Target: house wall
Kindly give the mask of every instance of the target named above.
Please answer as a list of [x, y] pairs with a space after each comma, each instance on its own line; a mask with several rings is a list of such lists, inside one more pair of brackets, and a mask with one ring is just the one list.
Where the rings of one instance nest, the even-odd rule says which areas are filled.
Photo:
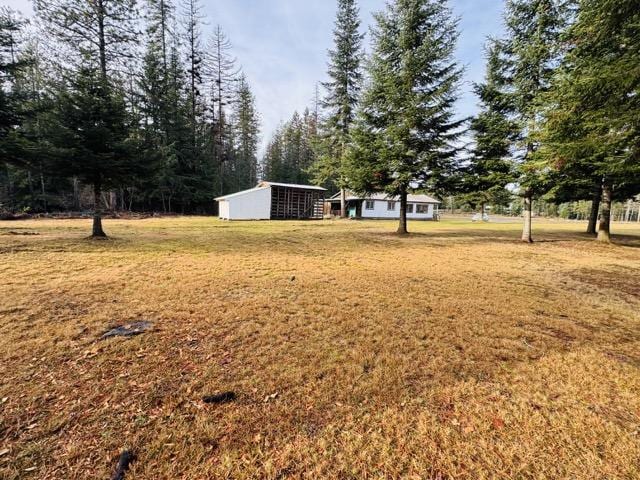
[[[366, 202], [363, 201], [362, 206], [362, 218], [399, 219], [400, 213], [400, 203], [398, 200], [395, 205], [395, 210], [391, 211], [387, 209], [387, 201], [374, 200], [374, 210], [366, 210]], [[407, 219], [426, 220], [430, 220], [434, 218], [434, 211], [435, 205], [431, 204], [428, 205], [428, 212], [424, 214], [416, 214], [416, 204], [414, 203], [414, 209], [413, 213], [407, 213]], [[407, 202], [410, 204], [413, 202]]]
[[[230, 220], [269, 220], [271, 217], [271, 188], [262, 188], [264, 189], [254, 190], [241, 195], [231, 197], [220, 202], [220, 218]], [[222, 215], [226, 204], [228, 205], [228, 209], [225, 213], [226, 217]]]
[[219, 218], [221, 219], [228, 220], [229, 218], [229, 203], [227, 200], [223, 200], [218, 202], [219, 204]]

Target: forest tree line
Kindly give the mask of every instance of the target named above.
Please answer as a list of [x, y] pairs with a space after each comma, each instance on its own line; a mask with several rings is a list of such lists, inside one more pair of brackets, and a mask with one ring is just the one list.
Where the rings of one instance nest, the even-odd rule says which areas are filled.
[[35, 0], [35, 18], [26, 21], [4, 7], [0, 12], [0, 68], [2, 123], [0, 127], [0, 202], [5, 209], [38, 211], [81, 210], [94, 204], [97, 208], [149, 210], [184, 213], [211, 213], [215, 196], [254, 186], [258, 178], [259, 117], [251, 88], [234, 57], [231, 44], [220, 26], [207, 28], [199, 0]]

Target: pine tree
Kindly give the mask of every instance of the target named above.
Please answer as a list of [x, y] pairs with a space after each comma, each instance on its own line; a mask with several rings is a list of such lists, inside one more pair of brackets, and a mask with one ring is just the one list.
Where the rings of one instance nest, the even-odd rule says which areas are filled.
[[315, 159], [316, 152], [313, 146], [315, 132], [316, 130], [315, 115], [307, 108], [302, 116], [295, 111], [290, 120], [277, 129], [269, 143], [262, 162], [262, 166], [265, 180], [302, 184], [310, 183], [309, 172]]
[[257, 159], [259, 142], [260, 123], [255, 104], [255, 99], [245, 77], [241, 76], [238, 84], [237, 97], [234, 103], [233, 128], [235, 135], [234, 153], [236, 178], [236, 191], [252, 187], [257, 183], [258, 177]]
[[21, 106], [24, 100], [22, 93], [16, 89], [16, 84], [25, 64], [19, 56], [19, 36], [24, 26], [24, 22], [18, 18], [14, 12], [5, 7], [0, 7], [0, 188], [0, 212], [3, 207], [3, 199], [11, 209], [15, 206], [16, 175], [12, 165], [25, 166], [24, 155], [25, 151], [23, 138], [18, 134], [18, 130], [26, 120]]
[[173, 34], [171, 27], [174, 21], [174, 17], [175, 7], [172, 0], [146, 0], [147, 6], [147, 33], [149, 40], [148, 44], [155, 44], [159, 49], [163, 70], [167, 72], [169, 60], [169, 51]]
[[[132, 49], [137, 38], [137, 19], [136, 0], [35, 0], [36, 13], [45, 25], [53, 41], [57, 42], [55, 46], [64, 54], [58, 58], [59, 67], [67, 71], [66, 77], [71, 79], [71, 88], [76, 88], [78, 97], [66, 96], [69, 106], [73, 98], [96, 101], [94, 114], [104, 110], [106, 117], [98, 122], [101, 133], [108, 131], [118, 132], [131, 124], [105, 125], [106, 119], [124, 123], [126, 115], [117, 114], [112, 108], [117, 109], [114, 99], [119, 98], [122, 87], [117, 81], [123, 68], [132, 56]], [[116, 172], [112, 175], [103, 171], [99, 174], [93, 174], [94, 166], [91, 161], [74, 163], [75, 167], [70, 169], [85, 178], [91, 178], [90, 183], [94, 186], [95, 211], [93, 229], [93, 237], [103, 237], [100, 198], [106, 179], [124, 178]], [[111, 142], [104, 142], [98, 149], [107, 146], [119, 146], [118, 140]], [[93, 85], [96, 71], [99, 75], [100, 86]], [[100, 152], [100, 155], [115, 155], [116, 152]], [[122, 158], [133, 163], [134, 159], [126, 155]], [[107, 95], [103, 100], [96, 97], [102, 94]], [[82, 165], [86, 165], [87, 171], [82, 172]], [[64, 123], [65, 119], [60, 117], [60, 123]], [[82, 103], [88, 109], [90, 104]]]
[[315, 181], [321, 184], [332, 183], [341, 189], [341, 217], [346, 218], [345, 190], [348, 186], [345, 157], [346, 148], [350, 141], [350, 135], [355, 116], [361, 88], [362, 76], [361, 67], [363, 34], [360, 33], [359, 11], [356, 0], [338, 0], [338, 10], [334, 30], [334, 48], [329, 53], [329, 64], [328, 75], [330, 80], [322, 85], [328, 92], [323, 104], [329, 114], [323, 126], [322, 142], [318, 145], [320, 152], [312, 170]]
[[59, 92], [55, 107], [55, 117], [51, 118], [50, 135], [52, 142], [60, 151], [56, 170], [67, 175], [76, 175], [93, 186], [95, 209], [92, 237], [106, 237], [102, 228], [101, 207], [101, 195], [106, 188], [113, 188], [143, 172], [144, 164], [135, 161], [138, 148], [135, 141], [131, 138], [128, 114], [123, 95], [104, 82], [99, 68], [90, 67], [79, 70], [69, 86]]
[[454, 119], [454, 107], [462, 71], [453, 58], [458, 35], [457, 24], [445, 3], [433, 0], [395, 0], [387, 5], [386, 10], [375, 15], [376, 24], [373, 30], [373, 52], [368, 69], [370, 81], [363, 95], [360, 117], [354, 133], [354, 147], [350, 155], [349, 179], [358, 191], [385, 191], [389, 196], [400, 196], [401, 211], [398, 233], [407, 234], [406, 209], [408, 192], [415, 188], [437, 190], [443, 188], [454, 169], [457, 150], [454, 144], [461, 134], [462, 121]]
[[147, 0], [147, 44], [139, 84], [144, 134], [144, 155], [158, 161], [158, 170], [153, 177], [145, 180], [143, 188], [152, 202], [159, 198], [164, 212], [172, 211], [172, 204], [182, 187], [178, 159], [183, 156], [181, 152], [189, 150], [189, 134], [185, 128], [188, 122], [182, 93], [183, 73], [179, 60], [176, 42], [177, 38], [172, 26], [175, 22], [175, 8], [171, 0]]
[[506, 189], [507, 185], [515, 180], [512, 163], [510, 159], [510, 148], [518, 133], [517, 125], [510, 117], [513, 111], [512, 99], [504, 91], [505, 86], [504, 65], [502, 56], [502, 45], [498, 41], [490, 40], [487, 53], [487, 73], [484, 83], [474, 85], [474, 90], [480, 101], [481, 112], [471, 121], [471, 131], [474, 137], [475, 145], [470, 163], [464, 172], [462, 190], [466, 193], [465, 201], [481, 208], [481, 215], [484, 216], [486, 203], [502, 203], [511, 196]]
[[262, 179], [269, 181], [282, 181], [285, 175], [283, 161], [283, 126], [280, 126], [273, 134], [266, 148], [264, 156], [262, 160]]
[[585, 170], [602, 182], [602, 213], [598, 233], [598, 240], [609, 243], [612, 205], [614, 199], [626, 200], [640, 191], [640, 103], [640, 30], [638, 26], [640, 19], [637, 0], [606, 1], [581, 0], [576, 20], [569, 29], [566, 40], [569, 45], [569, 51], [555, 77], [552, 90], [546, 98], [548, 105], [542, 137], [545, 145], [542, 153], [549, 163], [573, 179], [581, 178]]
[[520, 123], [520, 138], [515, 144], [519, 161], [519, 182], [524, 200], [524, 222], [522, 240], [526, 242], [532, 242], [532, 210], [533, 198], [549, 188], [547, 170], [536, 155], [539, 145], [535, 137], [535, 133], [539, 126], [542, 97], [549, 88], [552, 77], [561, 52], [560, 36], [567, 20], [567, 14], [563, 0], [508, 0], [506, 9], [505, 20], [507, 35], [503, 41], [509, 86], [508, 90], [512, 98], [514, 109], [514, 118]]
[[60, 62], [64, 67], [68, 62], [77, 69], [84, 68], [87, 61], [99, 68], [103, 81], [107, 82], [112, 74], [117, 73], [119, 67], [131, 57], [131, 49], [138, 38], [136, 0], [35, 0], [35, 12], [44, 23], [51, 38], [58, 41], [59, 52], [66, 53], [66, 58], [62, 57]]
[[202, 48], [201, 29], [201, 23], [204, 17], [201, 11], [202, 9], [199, 0], [184, 0], [183, 11], [183, 35], [186, 46], [187, 73], [189, 85], [188, 94], [188, 98], [190, 106], [190, 121], [192, 148], [197, 149], [197, 140], [199, 125], [203, 117], [204, 112], [204, 108], [202, 104], [203, 72], [204, 53]]
[[289, 122], [285, 126], [283, 133], [283, 157], [282, 161], [285, 168], [283, 177], [281, 181], [292, 183], [304, 183], [302, 170], [303, 168], [302, 158], [303, 142], [303, 123], [300, 114], [296, 111]]
[[213, 160], [216, 164], [220, 181], [220, 196], [233, 187], [233, 180], [229, 185], [225, 186], [224, 180], [234, 168], [231, 164], [233, 159], [233, 148], [232, 141], [233, 133], [231, 125], [227, 125], [229, 116], [229, 108], [235, 100], [238, 79], [240, 72], [236, 65], [236, 60], [231, 53], [232, 46], [230, 41], [219, 24], [215, 29], [207, 44], [207, 54], [205, 60], [205, 70], [206, 76], [211, 83], [211, 91], [213, 135]]
[[11, 161], [18, 164], [22, 159], [23, 150], [20, 146], [20, 140], [16, 135], [15, 129], [24, 121], [20, 106], [23, 99], [20, 91], [14, 87], [21, 71], [28, 65], [19, 54], [18, 37], [24, 26], [24, 22], [18, 18], [14, 12], [2, 6], [0, 12], [0, 158], [5, 162]]

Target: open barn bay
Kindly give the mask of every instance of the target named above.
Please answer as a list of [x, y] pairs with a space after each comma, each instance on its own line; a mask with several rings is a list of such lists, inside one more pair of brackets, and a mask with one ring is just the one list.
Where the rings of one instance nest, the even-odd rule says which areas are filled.
[[[120, 453], [127, 448], [137, 456], [126, 479], [247, 478], [632, 479], [640, 476], [640, 225], [615, 226], [617, 245], [600, 245], [581, 233], [582, 223], [536, 222], [536, 245], [520, 244], [518, 223], [473, 225], [464, 220], [411, 224], [412, 236], [394, 236], [395, 222], [300, 222], [226, 223], [202, 217], [105, 222], [111, 241], [86, 241], [86, 220], [0, 222], [0, 479], [109, 478]], [[135, 322], [148, 322], [152, 328], [136, 336], [101, 339], [105, 331]], [[222, 403], [204, 403], [202, 397], [233, 391]]]

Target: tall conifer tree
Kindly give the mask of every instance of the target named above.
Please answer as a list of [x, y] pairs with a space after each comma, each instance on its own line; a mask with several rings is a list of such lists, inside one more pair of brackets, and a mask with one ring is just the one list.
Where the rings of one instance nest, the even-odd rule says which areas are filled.
[[454, 105], [457, 99], [462, 70], [453, 58], [458, 35], [457, 23], [445, 2], [433, 0], [395, 0], [387, 4], [386, 10], [375, 15], [376, 24], [373, 30], [373, 52], [368, 69], [370, 81], [363, 95], [360, 117], [354, 133], [354, 147], [350, 156], [349, 178], [358, 191], [383, 191], [392, 196], [399, 196], [401, 206], [398, 233], [407, 234], [407, 195], [413, 189], [441, 190], [455, 168], [457, 150], [456, 146], [464, 121], [454, 119]]
[[[120, 149], [121, 134], [124, 128], [131, 127], [126, 116], [119, 112], [122, 86], [117, 80], [123, 66], [129, 62], [137, 35], [137, 19], [136, 0], [35, 0], [35, 11], [46, 26], [51, 37], [62, 54], [58, 56], [59, 68], [66, 70], [67, 84], [62, 87], [70, 89], [69, 96], [64, 92], [59, 96], [65, 105], [82, 104], [89, 109], [87, 113], [104, 114], [104, 118], [95, 118], [95, 134], [100, 135], [111, 131], [115, 135], [112, 142], [102, 138], [93, 144], [86, 138], [79, 140], [85, 150], [82, 161], [74, 162], [71, 170], [79, 176], [90, 179], [94, 189], [95, 209], [92, 232], [94, 237], [106, 237], [102, 227], [101, 194], [107, 178], [113, 180], [124, 177], [115, 172], [111, 175], [100, 166], [100, 173], [96, 174], [96, 164], [102, 156], [112, 158], [116, 151], [108, 152], [103, 149], [111, 147]], [[66, 123], [73, 120], [62, 116], [57, 119], [71, 133], [74, 128], [83, 129], [89, 126], [91, 119], [78, 117], [76, 126]], [[134, 161], [133, 156], [123, 155], [118, 161]], [[56, 111], [61, 115], [70, 114], [63, 107]], [[84, 104], [89, 100], [97, 103], [93, 105]], [[108, 125], [109, 121], [122, 123]], [[82, 138], [84, 132], [77, 132]]]
[[513, 164], [510, 158], [511, 145], [517, 137], [517, 123], [512, 120], [513, 106], [510, 96], [505, 93], [505, 77], [502, 45], [496, 40], [490, 40], [487, 49], [487, 71], [484, 83], [474, 85], [474, 90], [480, 101], [481, 112], [471, 121], [471, 129], [475, 142], [470, 162], [464, 173], [462, 189], [465, 193], [466, 202], [481, 206], [481, 214], [484, 215], [486, 203], [499, 203], [510, 196], [505, 187], [514, 180]]
[[508, 0], [505, 15], [507, 34], [503, 42], [508, 83], [507, 90], [512, 97], [514, 118], [519, 122], [520, 133], [518, 141], [513, 144], [518, 158], [519, 176], [518, 181], [524, 201], [524, 220], [522, 240], [526, 242], [532, 242], [532, 206], [534, 197], [541, 194], [548, 188], [547, 171], [536, 155], [539, 145], [534, 134], [540, 126], [542, 97], [549, 88], [551, 80], [562, 50], [559, 38], [567, 19], [564, 0]]
[[315, 180], [319, 183], [331, 182], [341, 190], [341, 216], [346, 218], [345, 191], [348, 185], [345, 156], [350, 139], [351, 129], [354, 121], [361, 88], [362, 76], [361, 66], [362, 58], [362, 40], [364, 35], [360, 33], [359, 11], [356, 0], [338, 0], [338, 10], [334, 30], [334, 47], [329, 53], [329, 66], [328, 73], [330, 80], [322, 84], [328, 93], [323, 102], [327, 112], [327, 117], [324, 123], [318, 158], [312, 169]]
[[602, 188], [602, 211], [597, 240], [610, 242], [611, 204], [613, 199], [625, 200], [640, 192], [640, 11], [636, 0], [597, 1], [593, 0], [580, 0], [576, 21], [569, 29], [566, 40], [569, 45], [569, 51], [555, 77], [553, 87], [547, 98], [546, 123], [542, 133], [543, 155], [554, 167], [579, 179], [587, 172], [600, 180]]
[[253, 187], [257, 183], [258, 177], [257, 159], [260, 129], [260, 123], [255, 104], [255, 98], [244, 76], [241, 76], [234, 106], [233, 122], [235, 142], [234, 150], [236, 186], [237, 190]]

